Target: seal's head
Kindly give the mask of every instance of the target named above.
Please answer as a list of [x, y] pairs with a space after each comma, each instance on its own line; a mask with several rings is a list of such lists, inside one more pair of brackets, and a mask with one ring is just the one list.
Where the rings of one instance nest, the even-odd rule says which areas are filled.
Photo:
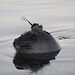
[[42, 28], [42, 25], [37, 24], [39, 23], [34, 23], [31, 28], [33, 30], [42, 30], [43, 26]]

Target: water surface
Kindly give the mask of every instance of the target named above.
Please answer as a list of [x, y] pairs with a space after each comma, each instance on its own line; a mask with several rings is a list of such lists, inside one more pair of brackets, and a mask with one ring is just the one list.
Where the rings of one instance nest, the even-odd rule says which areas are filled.
[[[0, 75], [27, 75], [31, 74], [32, 75], [75, 75], [75, 0], [0, 0]], [[22, 21], [22, 16], [24, 16], [29, 19], [32, 23], [37, 22], [40, 24], [43, 24], [44, 28], [44, 30], [46, 30], [52, 34], [57, 41], [61, 47], [61, 50], [59, 54], [57, 55], [55, 60], [51, 60], [48, 64], [46, 64], [40, 69], [36, 72], [31, 73], [31, 70], [29, 69], [25, 69], [21, 70], [17, 69], [16, 68], [13, 62], [14, 57], [16, 52], [14, 48], [12, 42], [13, 44], [14, 39], [20, 36], [21, 34], [22, 33], [30, 30], [30, 25], [26, 22], [23, 19]]]

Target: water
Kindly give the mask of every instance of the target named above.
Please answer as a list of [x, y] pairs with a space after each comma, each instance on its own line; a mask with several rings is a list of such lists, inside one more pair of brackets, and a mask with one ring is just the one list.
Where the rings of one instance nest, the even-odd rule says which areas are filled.
[[[0, 0], [0, 75], [30, 75], [28, 74], [35, 75], [75, 75], [75, 1], [73, 0], [40, 0]], [[37, 66], [37, 72], [31, 72], [31, 70], [32, 69], [26, 68], [22, 70], [16, 69], [16, 68], [13, 62], [14, 57], [16, 52], [14, 48], [13, 49], [13, 44], [12, 44], [15, 38], [19, 37], [21, 34], [22, 33], [27, 31], [30, 30], [30, 25], [26, 22], [22, 20], [22, 16], [24, 16], [29, 19], [32, 23], [37, 22], [40, 24], [43, 24], [44, 28], [44, 30], [46, 30], [52, 34], [57, 41], [61, 47], [61, 49], [60, 53], [56, 56], [56, 59], [54, 60], [48, 61], [50, 62], [39, 66]], [[34, 67], [33, 70], [35, 69]]]

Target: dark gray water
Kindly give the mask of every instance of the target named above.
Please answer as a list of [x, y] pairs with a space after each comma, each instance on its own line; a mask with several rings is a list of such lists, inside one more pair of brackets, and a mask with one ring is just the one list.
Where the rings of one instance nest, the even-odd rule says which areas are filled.
[[[75, 75], [75, 1], [73, 0], [0, 0], [0, 75], [30, 75], [28, 74], [35, 75]], [[24, 16], [29, 19], [32, 23], [37, 22], [44, 25], [44, 30], [46, 30], [52, 34], [57, 41], [61, 47], [61, 50], [59, 54], [57, 55], [55, 60], [48, 61], [50, 62], [48, 63], [40, 66], [36, 66], [40, 68], [36, 70], [38, 71], [36, 72], [31, 73], [31, 69], [26, 68], [22, 70], [16, 69], [16, 68], [13, 62], [14, 57], [16, 52], [14, 48], [13, 49], [13, 44], [12, 44], [15, 38], [19, 37], [21, 34], [22, 33], [27, 31], [30, 30], [30, 25], [26, 22], [22, 20], [21, 16]]]

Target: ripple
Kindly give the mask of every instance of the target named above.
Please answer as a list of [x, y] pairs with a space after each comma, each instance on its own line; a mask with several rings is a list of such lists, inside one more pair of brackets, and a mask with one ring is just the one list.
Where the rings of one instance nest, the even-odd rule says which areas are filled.
[[17, 36], [8, 36], [0, 38], [0, 55], [3, 55], [7, 57], [11, 57], [10, 58], [14, 56], [15, 52], [15, 49], [13, 47], [13, 42], [16, 37], [19, 37]]
[[54, 37], [60, 40], [69, 39], [75, 39], [75, 29], [73, 28], [71, 29], [63, 29], [50, 32]]

